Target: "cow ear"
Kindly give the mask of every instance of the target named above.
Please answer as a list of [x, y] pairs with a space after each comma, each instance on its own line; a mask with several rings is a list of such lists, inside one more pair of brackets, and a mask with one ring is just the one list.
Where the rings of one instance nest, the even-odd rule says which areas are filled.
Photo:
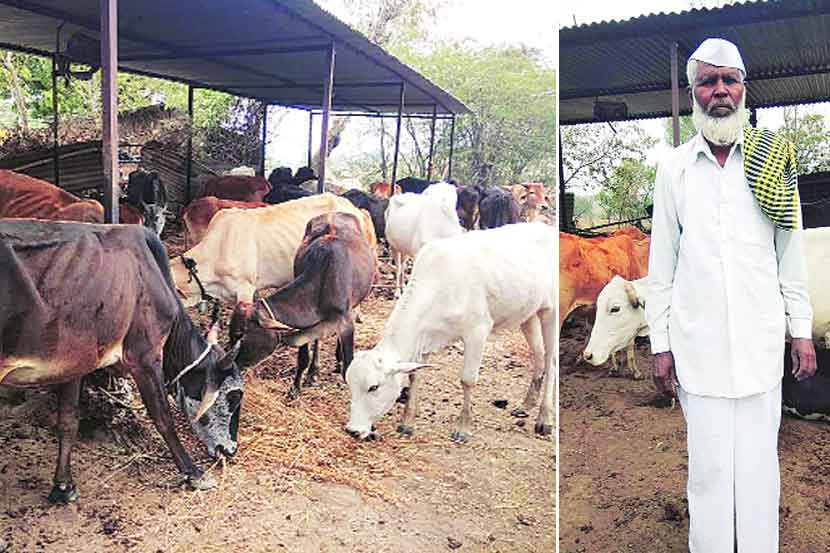
[[624, 288], [629, 301], [634, 309], [638, 308], [644, 305], [640, 300], [634, 287], [630, 282], [626, 281], [624, 284]]
[[408, 374], [413, 372], [416, 370], [427, 367], [432, 367], [435, 365], [425, 363], [403, 362], [399, 362], [394, 365], [393, 369], [393, 373], [397, 374], [402, 373]]

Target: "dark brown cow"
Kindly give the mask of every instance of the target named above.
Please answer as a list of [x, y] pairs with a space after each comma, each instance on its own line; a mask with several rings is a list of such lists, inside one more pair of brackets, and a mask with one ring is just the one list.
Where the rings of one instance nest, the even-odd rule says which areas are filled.
[[365, 210], [369, 213], [375, 232], [375, 236], [377, 240], [381, 240], [385, 238], [385, 212], [388, 205], [388, 199], [384, 198], [356, 189], [351, 189], [341, 195], [354, 204], [357, 208]]
[[457, 206], [456, 210], [462, 226], [468, 230], [473, 230], [479, 217], [479, 204], [480, 200], [483, 195], [481, 187], [470, 185], [468, 186], [460, 186], [457, 188], [458, 196]]
[[263, 177], [255, 176], [224, 175], [211, 178], [205, 184], [203, 196], [213, 196], [223, 199], [247, 202], [263, 202], [263, 198], [271, 191], [272, 187], [268, 180]]
[[243, 382], [234, 360], [240, 345], [226, 355], [216, 344], [217, 335], [214, 330], [207, 340], [199, 334], [175, 292], [165, 247], [151, 230], [133, 225], [114, 226], [27, 220], [0, 221], [0, 385], [21, 388], [58, 385], [58, 425], [59, 454], [50, 501], [66, 503], [79, 497], [71, 476], [70, 453], [78, 431], [78, 401], [83, 376], [99, 368], [112, 366], [133, 376], [149, 414], [168, 445], [177, 466], [193, 487], [204, 488], [214, 485], [192, 461], [178, 439], [166, 398], [167, 390], [175, 391], [179, 405], [188, 413], [195, 433], [212, 454], [234, 454]]
[[119, 223], [124, 224], [131, 224], [144, 225], [145, 220], [141, 212], [130, 204], [128, 203], [119, 203]]
[[0, 170], [0, 218], [28, 218], [102, 223], [104, 219], [104, 211], [100, 203], [94, 200], [84, 200], [43, 180], [6, 170]]
[[[231, 338], [236, 339], [244, 334], [240, 363], [245, 365], [257, 362], [271, 354], [280, 341], [300, 348], [292, 395], [298, 395], [303, 372], [309, 365], [308, 344], [332, 333], [338, 334], [338, 357], [344, 374], [352, 359], [354, 332], [353, 310], [369, 294], [375, 271], [376, 257], [363, 235], [360, 223], [354, 215], [340, 212], [332, 212], [312, 218], [307, 225], [304, 237], [295, 257], [294, 268], [295, 279], [278, 291], [254, 304], [253, 309], [235, 314], [231, 329]], [[306, 381], [307, 386], [313, 380], [316, 368], [312, 362]]]
[[193, 201], [182, 211], [182, 219], [185, 225], [187, 248], [193, 247], [202, 240], [212, 219], [218, 211], [229, 208], [250, 209], [269, 206], [269, 204], [261, 202], [246, 202], [221, 199], [214, 196], [206, 196]]
[[499, 227], [508, 224], [518, 223], [520, 219], [520, 208], [512, 194], [498, 187], [493, 187], [481, 190], [482, 196], [479, 203], [479, 225], [482, 230]]

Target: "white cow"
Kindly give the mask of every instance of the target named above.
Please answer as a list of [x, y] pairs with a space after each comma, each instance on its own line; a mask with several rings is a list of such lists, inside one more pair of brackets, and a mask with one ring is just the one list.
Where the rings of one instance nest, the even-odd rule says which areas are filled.
[[356, 353], [345, 375], [351, 394], [350, 414], [346, 429], [351, 435], [365, 439], [377, 437], [372, 426], [394, 406], [407, 377], [409, 381], [409, 395], [402, 424], [398, 428], [399, 433], [410, 434], [417, 409], [418, 389], [415, 370], [425, 366], [423, 357], [460, 339], [464, 342], [464, 362], [460, 372], [464, 401], [458, 427], [452, 436], [453, 441], [466, 442], [472, 434], [471, 395], [478, 378], [484, 345], [492, 331], [520, 326], [529, 344], [533, 359], [533, 376], [523, 405], [526, 412], [534, 407], [543, 389], [543, 399], [535, 427], [537, 434], [548, 434], [552, 431], [557, 321], [555, 310], [557, 293], [558, 232], [543, 223], [522, 223], [489, 230], [472, 232], [427, 244], [417, 256], [410, 281], [387, 322], [380, 342], [371, 350]]
[[403, 269], [406, 259], [415, 256], [426, 243], [442, 238], [460, 235], [462, 231], [456, 211], [446, 203], [439, 201], [433, 196], [426, 196], [412, 193], [394, 194], [390, 199], [385, 215], [385, 236], [394, 254], [396, 269], [395, 297], [399, 297], [403, 286]]
[[[645, 336], [649, 334], [644, 309], [648, 294], [647, 278], [631, 282], [616, 275], [600, 293], [597, 300], [596, 318], [587, 347], [582, 354], [587, 361], [596, 366], [605, 362], [609, 356], [631, 344], [636, 336]], [[827, 268], [830, 264], [830, 228], [804, 229], [804, 244], [808, 278], [808, 292], [813, 312], [812, 332], [813, 340], [826, 349], [830, 349], [830, 293], [824, 283]], [[635, 378], [639, 378], [640, 374], [635, 364], [633, 365]], [[629, 365], [634, 361], [629, 357]]]
[[442, 181], [440, 182], [434, 183], [426, 187], [422, 194], [426, 196], [431, 197], [440, 203], [448, 206], [454, 211], [457, 209], [457, 197], [458, 199], [457, 188], [453, 185]]
[[627, 350], [628, 365], [633, 370], [634, 379], [642, 379], [642, 374], [637, 366], [632, 346], [636, 336], [648, 336], [648, 327], [645, 316], [645, 299], [648, 294], [647, 278], [629, 281], [619, 276], [614, 276], [598, 295], [596, 303], [596, 316], [588, 344], [583, 353], [583, 359], [596, 366], [605, 363], [610, 356], [613, 361], [617, 352], [623, 349]]

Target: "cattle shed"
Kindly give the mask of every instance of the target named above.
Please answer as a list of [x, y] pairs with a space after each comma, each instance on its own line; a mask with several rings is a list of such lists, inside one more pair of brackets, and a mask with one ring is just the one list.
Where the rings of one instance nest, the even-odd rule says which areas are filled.
[[[0, 48], [46, 56], [53, 59], [53, 89], [59, 76], [66, 75], [71, 62], [102, 68], [103, 126], [103, 172], [108, 182], [104, 196], [108, 220], [117, 221], [117, 74], [119, 70], [183, 83], [189, 86], [188, 114], [193, 118], [193, 89], [206, 88], [261, 101], [266, 107], [263, 138], [267, 132], [267, 105], [278, 105], [305, 110], [309, 113], [309, 151], [314, 116], [322, 118], [320, 143], [326, 145], [331, 114], [397, 118], [393, 177], [396, 172], [401, 121], [404, 116], [426, 118], [448, 121], [454, 130], [454, 117], [469, 111], [464, 104], [309, 0], [213, 0], [173, 2], [154, 0], [120, 3], [116, 0], [0, 0]], [[325, 183], [325, 156], [321, 156], [318, 189], [322, 191]], [[60, 164], [55, 140], [55, 182], [60, 185]], [[264, 172], [264, 142], [260, 173]]]
[[[826, 40], [830, 30], [830, 0], [789, 0], [783, 1], [752, 1], [716, 8], [694, 9], [672, 14], [651, 14], [624, 21], [612, 21], [582, 25], [560, 29], [560, 125], [566, 125], [674, 117], [674, 144], [679, 145], [678, 116], [692, 112], [686, 89], [685, 64], [689, 56], [705, 38], [718, 37], [732, 41], [740, 48], [747, 70], [747, 103], [754, 126], [756, 109], [830, 101], [830, 43]], [[560, 187], [560, 199], [565, 195]]]

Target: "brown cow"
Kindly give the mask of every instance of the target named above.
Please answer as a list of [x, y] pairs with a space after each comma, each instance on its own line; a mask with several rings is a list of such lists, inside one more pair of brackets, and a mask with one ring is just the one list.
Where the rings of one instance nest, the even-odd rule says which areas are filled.
[[94, 200], [83, 200], [72, 194], [45, 181], [7, 170], [0, 170], [0, 218], [27, 218], [102, 223], [104, 219], [104, 210], [100, 203]]
[[191, 419], [192, 429], [212, 454], [233, 454], [237, 447], [238, 408], [242, 397], [242, 378], [234, 361], [240, 345], [226, 355], [217, 345], [218, 328], [203, 339], [176, 295], [165, 248], [157, 236], [147, 228], [131, 225], [96, 225], [24, 219], [0, 221], [0, 385], [19, 389], [52, 385], [58, 385], [57, 426], [59, 453], [50, 502], [68, 503], [79, 498], [71, 476], [70, 453], [78, 431], [78, 403], [83, 375], [111, 365], [132, 376], [152, 420], [165, 440], [179, 469], [194, 487], [203, 488], [214, 485], [193, 462], [178, 439], [166, 397], [169, 390], [176, 393], [178, 403]]
[[247, 202], [263, 202], [263, 198], [271, 191], [272, 187], [269, 181], [263, 177], [257, 176], [225, 175], [212, 178], [205, 183], [203, 196], [213, 196], [223, 199]]
[[186, 247], [192, 247], [201, 242], [206, 232], [210, 222], [218, 211], [229, 208], [244, 209], [251, 209], [270, 206], [262, 202], [246, 202], [222, 199], [212, 196], [206, 196], [195, 200], [186, 206], [182, 213], [182, 219], [184, 223], [186, 232]]
[[144, 225], [144, 218], [141, 212], [130, 204], [126, 203], [119, 203], [119, 223], [124, 224], [131, 224]]
[[[369, 192], [374, 195], [383, 198], [388, 199], [391, 195], [391, 184], [385, 182], [379, 181], [369, 185]], [[396, 184], [394, 191], [395, 195], [401, 194], [402, 190], [400, 186]]]
[[[270, 355], [281, 341], [300, 348], [292, 395], [298, 395], [303, 372], [309, 365], [308, 344], [332, 333], [338, 334], [338, 357], [343, 375], [353, 358], [354, 326], [353, 309], [369, 294], [376, 268], [375, 252], [365, 238], [363, 229], [371, 227], [371, 221], [362, 223], [352, 214], [340, 212], [330, 212], [312, 218], [306, 226], [305, 234], [294, 260], [294, 280], [266, 298], [260, 300], [248, 314], [238, 311], [231, 326], [231, 336], [234, 341], [244, 334], [241, 362], [245, 364], [256, 362]], [[304, 385], [310, 385], [317, 370], [312, 362]]]
[[520, 206], [520, 218], [527, 222], [532, 222], [540, 213], [549, 209], [550, 203], [543, 183], [527, 183], [515, 184], [510, 187], [510, 191]]

